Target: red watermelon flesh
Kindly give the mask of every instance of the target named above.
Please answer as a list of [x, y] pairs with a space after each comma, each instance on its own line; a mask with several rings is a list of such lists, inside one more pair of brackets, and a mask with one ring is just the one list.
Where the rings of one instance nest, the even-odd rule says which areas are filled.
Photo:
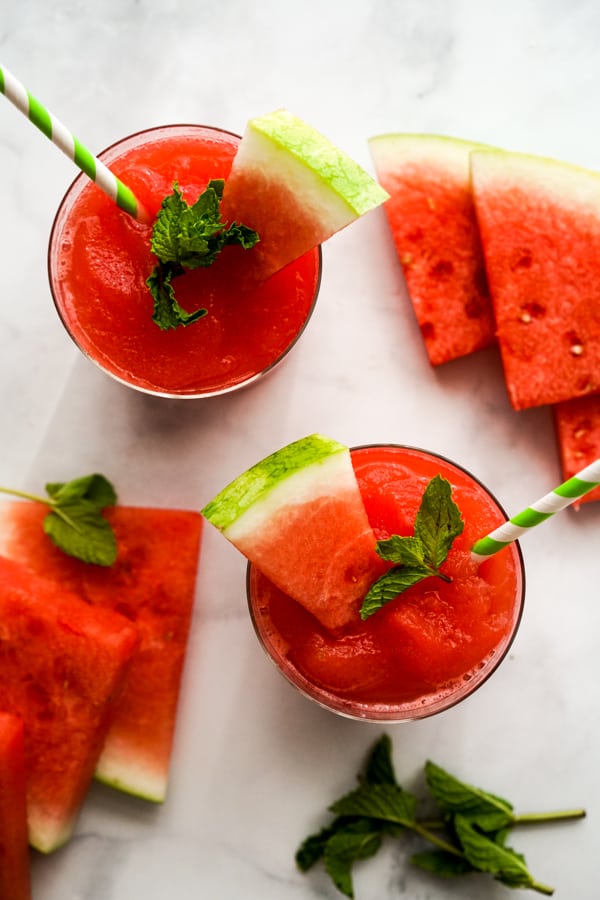
[[42, 852], [51, 852], [69, 838], [101, 752], [109, 724], [112, 704], [120, 689], [127, 666], [138, 640], [137, 630], [128, 620], [108, 609], [93, 608], [65, 588], [36, 574], [25, 566], [0, 555], [0, 708], [24, 719], [28, 826], [30, 843]]
[[[558, 441], [561, 464], [564, 478], [568, 479], [600, 457], [600, 395], [590, 395], [559, 403], [553, 407], [555, 428]], [[600, 500], [600, 487], [597, 487], [576, 501], [575, 506], [585, 502]]]
[[479, 144], [433, 135], [390, 134], [371, 138], [369, 144], [379, 181], [391, 196], [384, 207], [410, 296], [431, 364], [439, 365], [489, 345], [495, 341], [495, 325], [487, 283], [470, 183], [469, 154]]
[[23, 721], [20, 717], [0, 711], [0, 898], [7, 900], [30, 900], [31, 896], [27, 819], [26, 812], [25, 764], [24, 731]]
[[471, 154], [473, 189], [508, 392], [513, 407], [518, 410], [545, 404], [553, 404], [600, 391], [600, 182], [599, 174], [548, 159], [503, 151], [482, 150]]
[[165, 798], [181, 680], [194, 599], [202, 524], [200, 513], [181, 510], [137, 508], [120, 506], [104, 511], [116, 534], [118, 550], [117, 562], [110, 568], [88, 565], [64, 554], [49, 541], [41, 527], [47, 510], [42, 504], [16, 502], [3, 503], [0, 509], [0, 551], [76, 592], [92, 605], [113, 609], [134, 622], [140, 634], [140, 645], [132, 660], [120, 698], [113, 709], [112, 720], [96, 773], [99, 779], [128, 792], [159, 802]]

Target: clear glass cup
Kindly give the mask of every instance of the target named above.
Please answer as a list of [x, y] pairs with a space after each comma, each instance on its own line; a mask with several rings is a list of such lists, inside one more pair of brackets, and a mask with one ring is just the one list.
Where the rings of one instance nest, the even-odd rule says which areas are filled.
[[[122, 211], [83, 173], [71, 184], [59, 208], [51, 232], [48, 255], [49, 282], [56, 309], [69, 335], [85, 356], [121, 383], [152, 395], [175, 398], [200, 398], [229, 393], [254, 383], [279, 365], [299, 340], [313, 312], [320, 287], [322, 256], [320, 246], [259, 285], [250, 281], [247, 255], [253, 251], [227, 246], [210, 268], [196, 270], [173, 281], [178, 302], [185, 308], [207, 307], [208, 315], [188, 326], [162, 331], [152, 321], [153, 300], [145, 283], [156, 261], [150, 250], [151, 226], [141, 224]], [[98, 155], [154, 215], [176, 180], [189, 203], [193, 203], [210, 178], [227, 178], [240, 136], [215, 127], [183, 124], [148, 129], [122, 139]]]
[[[261, 646], [283, 676], [299, 691], [328, 710], [356, 720], [394, 723], [424, 718], [445, 711], [473, 694], [498, 668], [516, 636], [523, 610], [526, 583], [522, 556], [517, 541], [477, 567], [470, 559], [470, 548], [476, 539], [508, 518], [499, 503], [479, 480], [454, 462], [420, 449], [398, 445], [372, 445], [352, 449], [352, 458], [371, 521], [396, 515], [392, 508], [403, 502], [412, 522], [426, 482], [438, 472], [453, 485], [453, 497], [464, 515], [465, 530], [455, 543], [460, 549], [453, 569], [465, 577], [466, 591], [457, 577], [448, 598], [444, 599], [442, 581], [429, 577], [366, 619], [335, 635], [328, 634], [299, 604], [287, 597], [250, 563], [247, 569], [247, 595], [251, 619]], [[473, 618], [472, 635], [478, 635], [479, 647], [460, 646], [458, 622], [454, 635], [449, 627], [448, 602], [462, 611], [463, 629], [468, 615]], [[473, 588], [473, 571], [491, 586], [482, 592]], [[424, 596], [423, 601], [409, 600], [410, 593]], [[377, 649], [388, 642], [384, 654]], [[361, 652], [353, 654], [352, 644]]]

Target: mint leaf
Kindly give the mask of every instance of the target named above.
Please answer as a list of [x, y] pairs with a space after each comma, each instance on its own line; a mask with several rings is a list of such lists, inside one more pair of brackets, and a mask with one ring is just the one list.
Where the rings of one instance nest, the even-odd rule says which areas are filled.
[[359, 781], [369, 784], [384, 784], [397, 785], [397, 782], [392, 759], [392, 746], [391, 741], [388, 735], [384, 734], [375, 744], [369, 756], [366, 766], [364, 777], [359, 778]]
[[85, 562], [103, 566], [111, 566], [116, 559], [117, 551], [115, 535], [109, 523], [100, 513], [95, 505], [89, 501], [81, 500], [71, 503], [62, 503], [47, 515], [43, 522], [44, 531], [59, 548], [68, 555], [73, 556]]
[[415, 796], [405, 791], [397, 784], [382, 784], [363, 785], [338, 800], [330, 807], [331, 811], [341, 816], [361, 816], [381, 820], [406, 827], [414, 825], [417, 801]]
[[237, 244], [246, 249], [253, 247], [259, 240], [258, 234], [250, 228], [234, 222], [228, 225], [221, 220], [220, 203], [223, 194], [224, 182], [221, 178], [210, 181], [206, 189], [191, 207], [185, 200], [176, 182], [173, 186], [173, 193], [164, 198], [153, 228], [150, 248], [159, 261], [146, 282], [154, 301], [153, 320], [162, 330], [188, 325], [205, 316], [207, 311], [202, 307], [190, 313], [185, 312], [175, 299], [173, 279], [189, 270], [211, 266], [225, 245]]
[[464, 529], [464, 523], [459, 509], [453, 500], [450, 482], [436, 474], [426, 486], [415, 520], [414, 535], [410, 536], [393, 535], [389, 538], [377, 542], [376, 549], [381, 559], [397, 564], [375, 581], [367, 593], [361, 606], [360, 615], [363, 621], [413, 585], [431, 576], [436, 576], [444, 580], [450, 579], [440, 571], [441, 565], [445, 562], [454, 540]]
[[98, 509], [116, 504], [117, 498], [115, 491], [111, 483], [103, 476], [99, 474], [94, 474], [78, 478], [65, 483], [47, 483], [45, 488], [50, 498], [57, 504], [72, 502], [78, 500], [88, 500]]
[[406, 536], [392, 535], [390, 538], [381, 540], [377, 542], [377, 553], [382, 559], [404, 565], [413, 566], [423, 566], [425, 558], [425, 549], [420, 539], [414, 536]]
[[116, 559], [117, 553], [116, 539], [110, 524], [101, 514], [103, 508], [117, 504], [117, 495], [112, 485], [103, 475], [93, 474], [65, 482], [55, 482], [46, 484], [47, 497], [1, 486], [0, 492], [45, 505], [51, 508], [43, 520], [43, 530], [57, 547], [67, 554], [86, 562], [104, 566], [111, 566]]
[[374, 856], [380, 848], [382, 840], [381, 834], [370, 825], [367, 820], [362, 820], [360, 825], [354, 825], [345, 830], [334, 833], [327, 842], [324, 851], [324, 862], [325, 868], [337, 889], [347, 897], [354, 898], [352, 875], [352, 867], [354, 862]]
[[411, 863], [433, 874], [439, 875], [443, 877], [455, 877], [477, 871], [471, 863], [461, 855], [455, 855], [443, 850], [434, 850], [413, 854], [410, 858]]
[[163, 330], [175, 329], [179, 325], [185, 326], [207, 315], [208, 310], [200, 307], [191, 313], [187, 313], [177, 302], [172, 284], [172, 280], [176, 273], [174, 267], [159, 265], [153, 271], [146, 282], [151, 292], [154, 303], [152, 320]]
[[425, 775], [428, 788], [441, 809], [448, 813], [459, 813], [472, 824], [487, 832], [497, 832], [514, 823], [513, 807], [508, 801], [465, 783], [459, 780], [431, 761], [425, 763]]
[[421, 542], [424, 549], [424, 561], [435, 569], [439, 568], [446, 559], [454, 539], [464, 531], [464, 522], [457, 506], [453, 500], [450, 483], [438, 474], [429, 483], [426, 488], [415, 521], [415, 535]]
[[390, 570], [379, 578], [371, 587], [365, 596], [360, 609], [360, 618], [364, 620], [380, 609], [384, 605], [394, 599], [410, 587], [435, 573], [424, 566], [417, 567], [401, 566]]
[[522, 854], [517, 853], [513, 850], [497, 843], [477, 830], [475, 826], [461, 815], [456, 815], [453, 820], [455, 831], [466, 858], [476, 870], [492, 874], [495, 878], [511, 887], [533, 888], [543, 893], [552, 893], [552, 889], [540, 890], [546, 887], [537, 883], [527, 868], [525, 860]]

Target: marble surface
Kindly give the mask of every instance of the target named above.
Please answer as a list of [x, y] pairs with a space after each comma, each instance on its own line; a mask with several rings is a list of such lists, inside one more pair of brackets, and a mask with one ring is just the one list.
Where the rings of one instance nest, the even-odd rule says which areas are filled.
[[[383, 729], [330, 715], [295, 693], [270, 665], [256, 642], [244, 605], [244, 561], [210, 527], [205, 533], [168, 800], [157, 808], [93, 785], [70, 844], [48, 858], [33, 854], [33, 900], [149, 900], [338, 898], [322, 870], [301, 876], [292, 858], [299, 840], [325, 822], [325, 805], [351, 786], [371, 743], [385, 730], [393, 738], [396, 767], [406, 786], [419, 790], [425, 758], [513, 800], [519, 810], [585, 806], [589, 817], [580, 823], [520, 832], [514, 840], [536, 875], [566, 900], [596, 900], [600, 891], [596, 856], [600, 833], [600, 681], [597, 664], [600, 503], [577, 512], [567, 511], [527, 536], [523, 544], [528, 583], [525, 616], [509, 656], [491, 680], [462, 706], [426, 721]], [[552, 488], [561, 479], [549, 410], [516, 413], [509, 407], [496, 350], [485, 351], [435, 371], [428, 366], [381, 209], [331, 239], [324, 248], [324, 275], [318, 306], [307, 330], [284, 365], [245, 392], [207, 401], [156, 401], [114, 383], [79, 356], [55, 316], [46, 279], [46, 243], [57, 204], [75, 173], [73, 165], [9, 104], [0, 98], [0, 131], [2, 296], [0, 310], [0, 482], [25, 489], [98, 469], [115, 481], [122, 502], [199, 508], [226, 482], [269, 451], [317, 429], [352, 445], [386, 440], [423, 446], [458, 460], [488, 484], [511, 513]], [[0, 27], [0, 59], [95, 152], [132, 130], [174, 121], [206, 122], [241, 132], [248, 117], [285, 105], [321, 129], [372, 172], [366, 137], [393, 130], [443, 132], [600, 168], [597, 86], [600, 79], [600, 7], [590, 0], [511, 0], [485, 4], [472, 0], [307, 0], [303, 3], [110, 0], [95, 5], [79, 0], [6, 2]], [[402, 847], [388, 846], [378, 859], [355, 870], [358, 900], [509, 897], [508, 888], [479, 878], [441, 883], [408, 867]]]

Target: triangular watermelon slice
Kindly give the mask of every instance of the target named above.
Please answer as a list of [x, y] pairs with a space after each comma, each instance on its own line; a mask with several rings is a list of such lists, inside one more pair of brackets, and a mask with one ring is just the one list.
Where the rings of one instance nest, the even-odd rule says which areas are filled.
[[181, 679], [194, 600], [202, 524], [202, 517], [195, 511], [118, 506], [103, 511], [117, 536], [118, 558], [111, 568], [88, 565], [61, 552], [48, 540], [41, 527], [47, 508], [41, 504], [15, 501], [0, 504], [0, 552], [27, 565], [40, 574], [77, 593], [92, 605], [114, 609], [135, 623], [140, 635], [140, 645], [132, 660], [120, 697], [113, 710], [112, 719], [96, 772], [97, 777], [113, 786], [156, 802], [165, 800]]
[[285, 109], [280, 109], [249, 121], [239, 146], [226, 182], [222, 202], [223, 215], [226, 220], [241, 222], [257, 231], [261, 241], [252, 249], [252, 259], [257, 279], [264, 279], [322, 243], [332, 235], [386, 200], [387, 194], [368, 173], [329, 140], [312, 127]]
[[471, 151], [484, 145], [462, 140], [430, 134], [384, 134], [370, 138], [369, 146], [379, 181], [391, 196], [384, 207], [410, 296], [431, 365], [439, 365], [489, 345], [495, 341], [495, 324], [487, 283], [470, 182], [469, 156]]
[[126, 669], [138, 640], [137, 628], [124, 617], [110, 610], [94, 608], [55, 582], [42, 578], [24, 566], [0, 555], [0, 709], [22, 717], [25, 727], [27, 810], [30, 843], [42, 852], [51, 852], [69, 838], [101, 752], [109, 724], [112, 705], [122, 685]]
[[513, 407], [518, 410], [587, 395], [600, 390], [600, 186], [600, 175], [568, 164], [536, 156], [489, 149], [471, 153], [472, 184], [508, 392]]
[[[559, 449], [562, 472], [565, 480], [575, 475], [582, 469], [600, 457], [600, 395], [597, 394], [562, 402], [553, 407], [554, 420]], [[580, 498], [574, 505], [577, 506], [583, 503], [600, 500], [600, 487], [597, 487]]]
[[21, 717], [0, 711], [0, 897], [9, 900], [31, 900], [31, 887], [26, 809], [24, 726]]
[[283, 447], [242, 474], [204, 507], [201, 513], [262, 572], [275, 584], [315, 615], [326, 628], [337, 629], [356, 617], [362, 596], [382, 570], [382, 562], [375, 552], [375, 536], [369, 523], [347, 447], [322, 435], [314, 434]]

